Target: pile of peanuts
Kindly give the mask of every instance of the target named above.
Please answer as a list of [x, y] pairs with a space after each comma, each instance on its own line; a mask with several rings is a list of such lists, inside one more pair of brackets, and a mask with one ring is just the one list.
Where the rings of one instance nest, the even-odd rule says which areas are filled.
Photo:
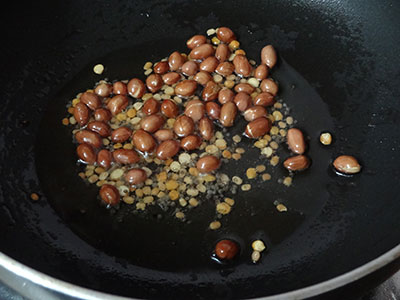
[[[276, 100], [279, 85], [268, 75], [277, 62], [277, 54], [270, 44], [261, 50], [261, 64], [256, 67], [254, 61], [247, 58], [232, 30], [226, 27], [208, 30], [207, 35], [195, 35], [185, 42], [190, 51], [188, 55], [176, 51], [156, 63], [147, 62], [144, 66], [145, 82], [138, 78], [112, 82], [101, 80], [93, 89], [80, 93], [67, 106], [70, 117], [62, 120], [65, 125], [75, 125], [73, 131], [74, 139], [78, 144], [76, 151], [80, 162], [86, 165], [86, 170], [79, 175], [100, 187], [99, 197], [108, 206], [117, 207], [121, 200], [128, 204], [136, 203], [136, 209], [143, 210], [157, 201], [161, 206], [175, 206], [175, 217], [185, 220], [184, 207], [196, 207], [201, 201], [196, 197], [202, 194], [215, 200], [217, 217], [228, 214], [235, 201], [223, 195], [225, 191], [236, 193], [238, 186], [244, 191], [251, 190], [251, 184], [245, 182], [238, 176], [231, 177], [217, 171], [222, 163], [232, 159], [238, 160], [246, 150], [238, 146], [243, 137], [234, 135], [230, 146], [224, 135], [235, 123], [240, 113], [247, 122], [244, 133], [247, 138], [255, 140], [254, 146], [260, 149], [261, 155], [270, 158], [270, 165], [277, 166], [279, 159], [275, 152], [286, 137], [291, 150], [299, 155], [303, 146], [299, 139], [298, 129], [285, 130], [295, 122], [289, 115], [286, 105]], [[259, 173], [264, 181], [271, 178], [263, 164], [246, 170], [247, 179], [254, 179]], [[284, 166], [291, 171], [304, 169], [309, 165], [308, 160], [299, 167], [299, 158], [293, 157], [285, 161]], [[217, 220], [210, 223], [210, 229], [217, 229], [222, 225]], [[289, 186], [292, 178], [286, 177], [284, 183]]]

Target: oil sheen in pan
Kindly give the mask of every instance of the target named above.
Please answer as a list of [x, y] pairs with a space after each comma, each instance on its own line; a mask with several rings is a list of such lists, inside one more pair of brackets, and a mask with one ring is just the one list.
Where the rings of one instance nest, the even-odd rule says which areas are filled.
[[[221, 268], [209, 259], [215, 242], [222, 238], [230, 238], [239, 242], [242, 250], [239, 258], [235, 260], [235, 264], [250, 264], [251, 245], [252, 239], [261, 238], [266, 242], [268, 249], [264, 256], [272, 255], [276, 246], [295, 235], [298, 230], [305, 227], [320, 211], [328, 197], [325, 187], [330, 179], [326, 169], [330, 162], [331, 150], [320, 146], [318, 141], [321, 130], [333, 131], [333, 124], [325, 104], [312, 87], [292, 68], [281, 57], [279, 65], [273, 70], [272, 76], [280, 82], [280, 95], [291, 109], [291, 114], [298, 122], [295, 126], [302, 129], [306, 136], [311, 138], [308, 142], [308, 154], [313, 161], [310, 169], [295, 176], [293, 183], [289, 188], [277, 182], [288, 174], [281, 164], [276, 167], [266, 166], [273, 179], [267, 182], [251, 180], [252, 188], [248, 193], [240, 191], [234, 196], [235, 206], [231, 213], [222, 219], [222, 229], [215, 231], [208, 230], [208, 224], [215, 219], [215, 203], [205, 201], [187, 214], [189, 223], [184, 223], [174, 218], [172, 210], [165, 212], [156, 205], [144, 212], [138, 213], [134, 211], [134, 206], [122, 205], [120, 210], [107, 210], [97, 199], [98, 187], [87, 184], [77, 175], [81, 168], [76, 164], [75, 146], [72, 142], [71, 129], [61, 124], [61, 120], [66, 116], [66, 105], [77, 93], [93, 87], [99, 79], [120, 80], [138, 77], [143, 79], [143, 64], [147, 61], [156, 61], [175, 50], [186, 51], [183, 41], [177, 39], [173, 44], [169, 38], [167, 43], [160, 41], [116, 51], [85, 66], [50, 102], [39, 132], [36, 151], [37, 168], [42, 187], [50, 204], [70, 228], [80, 237], [96, 248], [130, 263], [157, 270], [198, 270], [211, 267]], [[262, 163], [267, 165], [266, 158], [259, 156], [259, 149], [251, 147], [252, 142], [243, 137], [243, 147], [247, 150], [240, 161], [231, 160], [229, 164], [224, 164], [221, 170], [230, 176], [238, 175], [244, 178], [246, 169]], [[104, 64], [106, 70], [101, 76], [94, 74], [92, 67], [98, 63]], [[280, 214], [273, 205], [276, 200], [288, 206], [288, 211]], [[291, 154], [284, 145], [279, 152], [281, 162]], [[244, 122], [239, 122], [231, 132], [232, 136], [243, 131]]]

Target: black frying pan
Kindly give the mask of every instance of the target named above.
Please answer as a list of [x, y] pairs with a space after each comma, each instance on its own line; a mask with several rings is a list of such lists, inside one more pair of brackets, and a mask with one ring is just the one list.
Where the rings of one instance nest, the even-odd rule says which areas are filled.
[[[111, 294], [142, 298], [202, 299], [259, 297], [280, 294], [315, 285], [294, 296], [299, 297], [314, 295], [338, 286], [319, 284], [334, 278], [333, 283], [345, 284], [399, 257], [400, 228], [399, 169], [399, 84], [400, 6], [397, 2], [347, 1], [237, 1], [233, 2], [189, 1], [82, 2], [36, 3], [10, 10], [2, 19], [6, 25], [2, 43], [0, 160], [1, 164], [0, 207], [0, 250], [7, 256], [43, 273], [79, 286]], [[96, 200], [97, 189], [85, 185], [79, 178], [69, 130], [60, 123], [65, 114], [65, 105], [76, 93], [91, 86], [102, 78], [92, 73], [93, 64], [102, 63], [107, 67], [104, 76], [112, 80], [141, 76], [143, 63], [164, 57], [176, 49], [184, 51], [186, 38], [223, 24], [235, 30], [247, 54], [259, 61], [259, 51], [265, 44], [274, 44], [279, 52], [279, 64], [272, 76], [280, 82], [280, 96], [292, 107], [293, 115], [309, 138], [309, 154], [313, 161], [312, 168], [295, 178], [295, 184], [288, 189], [272, 180], [238, 199], [235, 211], [224, 220], [224, 228], [216, 233], [205, 230], [215, 205], [205, 205], [193, 212], [190, 224], [183, 224], [166, 213], [160, 219], [157, 207], [144, 214], [135, 214], [128, 207], [117, 211], [104, 210]], [[219, 266], [212, 262], [209, 256], [216, 241], [222, 237], [234, 238], [241, 243], [241, 257], [231, 265]], [[358, 158], [364, 167], [362, 173], [350, 178], [336, 176], [329, 165], [338, 154], [351, 154]], [[250, 261], [250, 242], [259, 237], [267, 242], [269, 249], [259, 264], [253, 266]], [[260, 160], [255, 150], [249, 151], [242, 163], [227, 165], [224, 171], [233, 174]], [[326, 149], [318, 144], [318, 136], [323, 129], [334, 133], [335, 143]], [[284, 202], [289, 208], [288, 214], [280, 214], [273, 208], [275, 199]], [[275, 168], [274, 179], [281, 178], [285, 173], [283, 168]], [[40, 201], [33, 203], [29, 196], [33, 191], [41, 195]], [[9, 259], [2, 257], [2, 264], [9, 269]], [[283, 150], [282, 157], [290, 155]]]

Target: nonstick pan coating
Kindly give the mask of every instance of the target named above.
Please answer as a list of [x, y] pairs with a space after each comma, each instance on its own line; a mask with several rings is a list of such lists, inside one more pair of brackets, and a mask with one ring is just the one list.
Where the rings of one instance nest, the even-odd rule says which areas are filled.
[[[398, 245], [400, 240], [399, 155], [398, 133], [399, 125], [399, 4], [385, 1], [376, 6], [372, 1], [354, 1], [350, 4], [341, 1], [221, 2], [202, 1], [144, 2], [86, 2], [42, 3], [13, 10], [2, 18], [7, 24], [2, 51], [2, 68], [0, 154], [1, 170], [0, 201], [1, 251], [27, 265], [62, 280], [107, 293], [144, 298], [247, 298], [277, 294], [311, 285], [340, 275], [364, 264]], [[257, 59], [262, 46], [271, 42], [279, 50], [280, 62], [274, 75], [282, 85], [281, 97], [288, 102], [299, 125], [310, 137], [310, 155], [314, 162], [310, 171], [295, 178], [295, 185], [288, 189], [269, 183], [238, 204], [236, 213], [227, 217], [226, 229], [216, 233], [206, 232], [204, 218], [212, 207], [202, 206], [190, 225], [186, 226], [167, 216], [160, 220], [148, 214], [144, 217], [133, 215], [110, 217], [110, 212], [100, 208], [95, 200], [96, 189], [90, 189], [77, 177], [70, 134], [61, 122], [66, 104], [78, 91], [89, 87], [101, 78], [91, 73], [94, 63], [104, 63], [109, 79], [124, 79], [141, 75], [143, 62], [166, 56], [174, 49], [184, 50], [185, 40], [192, 35], [220, 25], [230, 26], [236, 33], [249, 56]], [[214, 242], [224, 235], [238, 239], [242, 247], [242, 256], [234, 265], [222, 267], [212, 264], [208, 257]], [[356, 155], [364, 167], [362, 173], [351, 178], [336, 177], [329, 166], [334, 157], [345, 153]], [[251, 265], [249, 244], [253, 237], [264, 237], [271, 247], [258, 266]], [[335, 136], [335, 144], [326, 149], [318, 144], [318, 136], [321, 130], [331, 130]], [[289, 213], [283, 216], [274, 212], [272, 203], [277, 197], [288, 203]], [[34, 204], [28, 196], [35, 191], [42, 197]], [[277, 177], [285, 173], [278, 167]]]

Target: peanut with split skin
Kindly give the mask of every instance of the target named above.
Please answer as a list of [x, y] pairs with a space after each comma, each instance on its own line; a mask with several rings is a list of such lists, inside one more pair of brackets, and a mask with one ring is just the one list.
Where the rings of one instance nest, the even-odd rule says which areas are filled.
[[355, 174], [360, 172], [361, 170], [361, 166], [355, 157], [348, 155], [342, 155], [340, 156], [339, 156], [334, 160], [333, 165], [337, 171], [341, 173], [348, 174]]
[[165, 99], [161, 104], [161, 111], [166, 117], [170, 118], [174, 118], [178, 115], [179, 111], [179, 109], [175, 102], [171, 101], [173, 100]]
[[204, 103], [201, 101], [197, 99], [193, 99], [188, 102], [187, 103], [184, 113], [187, 116], [193, 119], [194, 122], [198, 122], [204, 115], [205, 111]]
[[130, 96], [131, 96], [134, 98], [140, 98], [144, 95], [146, 91], [146, 87], [142, 80], [141, 80], [137, 78], [134, 78], [130, 80], [127, 85], [127, 90]]
[[189, 117], [186, 115], [180, 115], [176, 120], [174, 124], [173, 129], [176, 135], [180, 137], [184, 137], [193, 133], [194, 131], [195, 125], [193, 119]]
[[99, 134], [102, 137], [107, 137], [110, 135], [111, 131], [111, 130], [108, 124], [104, 122], [100, 121], [93, 121], [87, 124], [87, 128], [92, 131]]

